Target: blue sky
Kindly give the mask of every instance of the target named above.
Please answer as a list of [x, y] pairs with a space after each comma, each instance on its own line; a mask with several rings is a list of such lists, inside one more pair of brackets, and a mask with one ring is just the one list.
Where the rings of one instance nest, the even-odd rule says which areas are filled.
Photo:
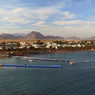
[[95, 36], [95, 0], [3, 0], [1, 1], [0, 2], [0, 33], [28, 33], [32, 31], [38, 31], [44, 34], [45, 35], [53, 35], [67, 37], [72, 36], [76, 36], [82, 38], [90, 37], [91, 36]]

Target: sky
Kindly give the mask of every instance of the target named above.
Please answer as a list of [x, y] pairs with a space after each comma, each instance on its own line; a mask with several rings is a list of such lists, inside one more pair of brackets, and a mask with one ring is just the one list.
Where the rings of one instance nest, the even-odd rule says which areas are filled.
[[45, 35], [52, 35], [66, 37], [76, 36], [81, 38], [85, 38], [93, 36], [95, 36], [95, 0], [0, 0], [0, 33], [11, 33], [9, 34], [17, 33], [28, 33], [32, 31], [37, 31]]

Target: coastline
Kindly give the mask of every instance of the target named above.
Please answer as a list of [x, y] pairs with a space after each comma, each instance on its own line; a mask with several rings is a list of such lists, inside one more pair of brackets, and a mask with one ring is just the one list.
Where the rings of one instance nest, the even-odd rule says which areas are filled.
[[48, 51], [4, 51], [0, 52], [0, 58], [6, 58], [14, 56], [23, 56], [36, 55], [42, 55], [46, 54], [44, 55], [49, 54], [62, 54], [67, 53], [80, 52], [93, 51], [95, 51], [95, 50], [90, 50], [92, 49], [88, 50], [60, 50], [54, 51], [56, 50]]
[[95, 44], [94, 44], [95, 42], [93, 41], [85, 41], [87, 40], [81, 41], [83, 40], [77, 41], [73, 41], [73, 40], [71, 41], [67, 40], [69, 41], [65, 40], [0, 40], [1, 41], [0, 46], [0, 58], [6, 57], [17, 56], [27, 56], [31, 55], [48, 54], [63, 53], [67, 53], [80, 52], [91, 51], [95, 51]]

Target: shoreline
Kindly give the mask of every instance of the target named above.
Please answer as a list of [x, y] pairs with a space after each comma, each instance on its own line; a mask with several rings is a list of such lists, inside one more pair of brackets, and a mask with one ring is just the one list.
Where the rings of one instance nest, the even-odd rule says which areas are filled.
[[58, 51], [4, 51], [0, 52], [0, 58], [6, 58], [14, 56], [23, 56], [36, 55], [42, 55], [46, 54], [44, 55], [49, 54], [62, 54], [67, 53], [80, 52], [84, 52], [91, 51], [89, 52], [94, 51], [95, 51], [95, 50], [62, 50], [64, 51], [60, 50]]

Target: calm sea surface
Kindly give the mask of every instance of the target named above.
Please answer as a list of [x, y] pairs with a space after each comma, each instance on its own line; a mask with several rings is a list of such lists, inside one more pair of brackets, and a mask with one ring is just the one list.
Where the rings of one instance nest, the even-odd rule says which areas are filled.
[[30, 68], [8, 67], [1, 67], [0, 70], [0, 95], [95, 95], [95, 52], [75, 52], [73, 53], [56, 54], [46, 55], [37, 55], [34, 57], [49, 58], [55, 58], [69, 60], [76, 62], [72, 65], [68, 64], [69, 63], [59, 62], [53, 62], [47, 61], [49, 62], [43, 61], [33, 61], [31, 64], [28, 60], [15, 58], [15, 57], [3, 59], [0, 59], [0, 64], [26, 64], [26, 63], [30, 65], [63, 65], [63, 68]]

